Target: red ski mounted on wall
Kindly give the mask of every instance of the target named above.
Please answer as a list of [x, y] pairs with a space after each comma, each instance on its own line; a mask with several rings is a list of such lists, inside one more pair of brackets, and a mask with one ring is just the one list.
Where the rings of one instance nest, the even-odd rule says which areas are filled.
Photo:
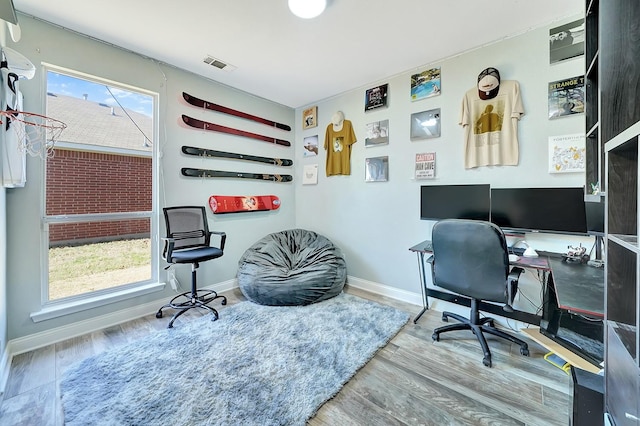
[[285, 146], [289, 146], [291, 145], [289, 141], [262, 135], [250, 132], [228, 127], [216, 124], [193, 118], [183, 114], [182, 119], [188, 126], [199, 129], [224, 133], [231, 134], [244, 137], [258, 140]]
[[280, 123], [267, 119], [230, 108], [203, 100], [183, 92], [183, 97], [187, 103], [193, 106], [205, 109], [211, 110], [238, 117], [253, 121], [283, 130], [291, 131], [291, 127], [285, 124]]
[[214, 214], [260, 211], [277, 210], [280, 206], [280, 199], [274, 195], [233, 196], [213, 195], [209, 197], [209, 204], [210, 208]]

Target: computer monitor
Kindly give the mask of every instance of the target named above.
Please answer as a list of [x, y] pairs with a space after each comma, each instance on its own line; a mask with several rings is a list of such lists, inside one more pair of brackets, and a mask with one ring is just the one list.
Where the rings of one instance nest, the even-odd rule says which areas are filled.
[[420, 219], [425, 220], [458, 219], [490, 220], [490, 184], [468, 184], [466, 185], [425, 185], [421, 186], [420, 204]]
[[564, 187], [560, 188], [491, 188], [491, 221], [503, 229], [528, 232], [539, 232], [577, 234], [587, 234], [586, 214], [583, 187]]

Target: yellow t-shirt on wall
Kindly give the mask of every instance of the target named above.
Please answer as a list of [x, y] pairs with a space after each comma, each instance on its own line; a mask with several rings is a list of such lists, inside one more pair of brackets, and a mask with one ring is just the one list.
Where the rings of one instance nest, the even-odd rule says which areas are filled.
[[337, 131], [333, 129], [333, 123], [327, 126], [325, 137], [324, 148], [327, 152], [326, 165], [326, 176], [339, 175], [350, 175], [350, 158], [352, 145], [357, 141], [351, 122], [348, 120], [344, 120], [341, 130]]

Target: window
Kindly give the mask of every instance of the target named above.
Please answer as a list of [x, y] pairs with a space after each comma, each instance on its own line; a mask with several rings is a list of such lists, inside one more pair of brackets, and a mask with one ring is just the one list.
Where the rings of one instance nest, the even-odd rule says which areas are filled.
[[44, 216], [46, 273], [43, 289], [44, 303], [73, 300], [103, 295], [157, 281], [157, 242], [153, 237], [156, 225], [155, 182], [154, 115], [157, 95], [120, 84], [47, 66], [46, 115], [62, 121], [68, 125], [56, 142], [52, 156], [45, 160]]

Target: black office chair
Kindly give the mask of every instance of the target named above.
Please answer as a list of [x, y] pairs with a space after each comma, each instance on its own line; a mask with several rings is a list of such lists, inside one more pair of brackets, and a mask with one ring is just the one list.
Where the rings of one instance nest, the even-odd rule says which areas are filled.
[[529, 356], [529, 352], [527, 343], [494, 327], [494, 319], [486, 317], [481, 319], [478, 310], [480, 301], [504, 303], [504, 311], [513, 311], [511, 304], [517, 291], [518, 278], [524, 269], [516, 267], [510, 269], [506, 240], [503, 232], [499, 227], [489, 222], [472, 220], [450, 219], [437, 222], [432, 229], [433, 255], [427, 260], [432, 266], [432, 276], [434, 285], [471, 298], [471, 311], [469, 319], [450, 312], [443, 312], [442, 321], [448, 321], [449, 316], [460, 322], [436, 328], [432, 336], [434, 341], [439, 341], [441, 333], [457, 330], [472, 330], [484, 351], [483, 365], [491, 367], [491, 353], [483, 333], [488, 333], [508, 340], [519, 345], [521, 355]]
[[[177, 310], [168, 324], [168, 328], [172, 328], [174, 321], [188, 310], [194, 308], [201, 308], [207, 310], [213, 314], [213, 320], [218, 320], [218, 312], [207, 304], [220, 297], [222, 305], [226, 305], [227, 301], [226, 297], [219, 295], [214, 290], [198, 290], [196, 270], [201, 262], [218, 258], [223, 255], [226, 238], [226, 233], [209, 231], [205, 208], [201, 206], [185, 206], [183, 207], [168, 207], [163, 209], [165, 218], [167, 237], [163, 239], [165, 244], [162, 256], [169, 264], [178, 264], [191, 263], [192, 269], [191, 290], [175, 296], [170, 302], [162, 306], [156, 314], [156, 318], [163, 318], [162, 310], [166, 308]], [[211, 235], [219, 235], [219, 247], [211, 246]]]

